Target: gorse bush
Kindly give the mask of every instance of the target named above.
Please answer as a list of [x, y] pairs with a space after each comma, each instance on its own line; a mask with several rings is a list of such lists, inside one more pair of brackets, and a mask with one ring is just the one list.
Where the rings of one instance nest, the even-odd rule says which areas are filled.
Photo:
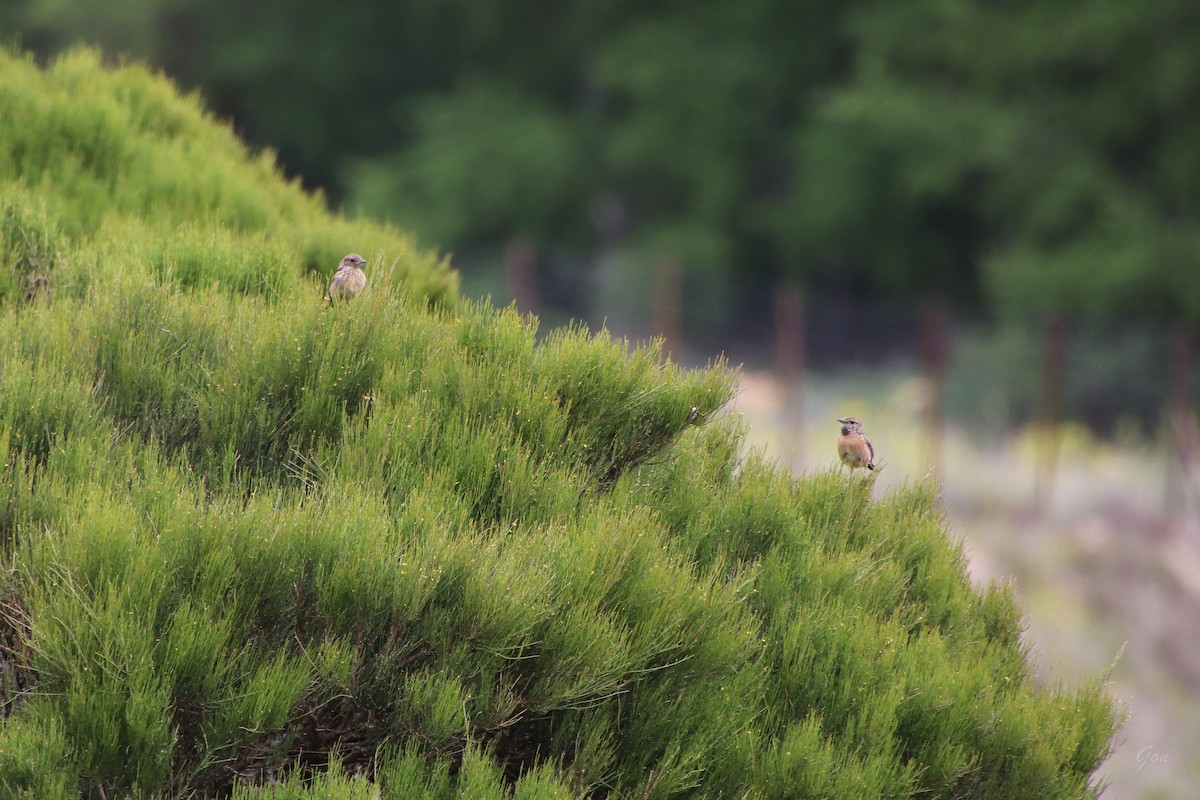
[[[1098, 683], [1073, 691], [1043, 687], [1029, 672], [1011, 593], [971, 588], [959, 548], [943, 531], [927, 484], [872, 502], [869, 484], [832, 473], [797, 480], [742, 450], [739, 426], [718, 413], [735, 388], [725, 366], [690, 372], [663, 363], [659, 352], [569, 327], [538, 337], [535, 321], [485, 304], [456, 303], [447, 266], [388, 229], [337, 218], [246, 152], [190, 100], [139, 68], [102, 69], [94, 55], [78, 52], [44, 71], [12, 55], [0, 61], [5, 147], [2, 231], [9, 265], [52, 264], [52, 300], [28, 299], [7, 283], [0, 315], [0, 543], [0, 791], [12, 797], [510, 798], [1088, 797], [1114, 728], [1114, 712]], [[326, 309], [308, 266], [330, 267], [362, 239], [401, 260], [371, 273], [370, 289], [353, 303]]]

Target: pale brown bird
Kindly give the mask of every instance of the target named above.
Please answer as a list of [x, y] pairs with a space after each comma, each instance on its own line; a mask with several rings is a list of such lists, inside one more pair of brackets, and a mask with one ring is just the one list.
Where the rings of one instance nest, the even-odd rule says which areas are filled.
[[349, 254], [343, 258], [329, 285], [328, 295], [331, 302], [348, 301], [358, 296], [366, 286], [366, 275], [360, 267], [367, 263], [362, 257], [356, 254]]
[[838, 451], [841, 462], [853, 472], [856, 468], [865, 467], [869, 470], [875, 470], [873, 446], [865, 434], [861, 422], [854, 417], [846, 417], [836, 420], [842, 425], [841, 434], [838, 439]]

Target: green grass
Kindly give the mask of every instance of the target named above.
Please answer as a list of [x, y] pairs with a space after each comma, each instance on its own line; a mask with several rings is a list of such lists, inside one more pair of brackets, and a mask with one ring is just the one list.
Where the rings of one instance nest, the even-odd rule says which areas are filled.
[[[660, 353], [571, 327], [538, 337], [535, 320], [453, 298], [454, 276], [435, 255], [408, 252], [401, 233], [333, 216], [186, 99], [138, 67], [103, 70], [94, 55], [79, 51], [43, 71], [18, 56], [0, 59], [5, 108], [0, 134], [15, 144], [1, 166], [9, 263], [51, 270], [53, 299], [26, 301], [14, 270], [0, 298], [0, 538], [5, 569], [0, 579], [0, 786], [8, 797], [654, 798], [1085, 797], [1114, 730], [1114, 711], [1097, 683], [1075, 693], [1041, 687], [1028, 675], [1018, 612], [1004, 587], [980, 596], [968, 583], [960, 550], [942, 528], [927, 484], [872, 501], [870, 484], [828, 473], [797, 480], [743, 450], [744, 433], [722, 414], [736, 377], [721, 364], [694, 372], [663, 364]], [[401, 255], [354, 304], [326, 310], [311, 269], [325, 272], [348, 250]]]

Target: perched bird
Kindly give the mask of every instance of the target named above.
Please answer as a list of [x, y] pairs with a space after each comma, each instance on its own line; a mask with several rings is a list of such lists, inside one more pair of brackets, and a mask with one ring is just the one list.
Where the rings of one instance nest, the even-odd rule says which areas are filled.
[[356, 254], [349, 254], [343, 258], [329, 285], [328, 295], [331, 302], [335, 303], [340, 300], [348, 301], [358, 296], [366, 286], [366, 275], [360, 267], [367, 263], [362, 257]]
[[840, 460], [852, 471], [857, 468], [865, 467], [869, 470], [875, 470], [873, 447], [864, 432], [860, 421], [852, 417], [847, 417], [836, 420], [842, 425], [841, 432], [837, 443]]
[[24, 299], [28, 304], [40, 299], [47, 303], [50, 301], [50, 281], [48, 276], [34, 272], [29, 272], [25, 277], [23, 282], [25, 287]]

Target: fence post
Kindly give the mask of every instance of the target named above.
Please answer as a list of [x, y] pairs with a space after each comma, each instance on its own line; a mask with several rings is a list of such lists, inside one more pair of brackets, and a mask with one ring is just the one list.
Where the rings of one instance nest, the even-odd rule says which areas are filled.
[[1198, 436], [1193, 398], [1194, 367], [1196, 356], [1196, 341], [1194, 325], [1181, 321], [1173, 331], [1168, 371], [1170, 382], [1168, 406], [1168, 420], [1179, 463], [1178, 471], [1168, 468], [1167, 483], [1168, 516], [1175, 517], [1187, 506], [1189, 491], [1194, 502], [1200, 503], [1200, 477], [1197, 473], [1196, 454]]
[[805, 342], [803, 318], [803, 294], [800, 285], [791, 279], [783, 278], [777, 283], [773, 298], [774, 304], [776, 369], [779, 381], [782, 385], [784, 451], [790, 466], [794, 467], [801, 462], [803, 454], [803, 423]]
[[1034, 511], [1039, 516], [1048, 511], [1052, 502], [1055, 477], [1060, 446], [1060, 427], [1067, 360], [1067, 319], [1061, 312], [1054, 312], [1047, 319], [1044, 327], [1043, 348], [1043, 366], [1041, 380], [1041, 394], [1036, 428], [1039, 463], [1035, 471]]
[[940, 474], [942, 466], [944, 431], [945, 427], [944, 408], [946, 361], [948, 349], [947, 314], [944, 300], [939, 297], [927, 298], [921, 305], [919, 329], [919, 341], [922, 378], [922, 410], [924, 433], [924, 458], [927, 469]]
[[537, 252], [535, 244], [525, 237], [518, 236], [509, 240], [505, 245], [503, 254], [506, 285], [510, 296], [515, 302], [519, 310], [524, 313], [532, 313], [536, 311], [538, 302], [537, 269]]
[[673, 358], [678, 359], [682, 351], [682, 339], [683, 288], [681, 272], [678, 262], [672, 258], [660, 258], [656, 263], [653, 289], [652, 310], [652, 331], [663, 338], [663, 356], [667, 359]]

